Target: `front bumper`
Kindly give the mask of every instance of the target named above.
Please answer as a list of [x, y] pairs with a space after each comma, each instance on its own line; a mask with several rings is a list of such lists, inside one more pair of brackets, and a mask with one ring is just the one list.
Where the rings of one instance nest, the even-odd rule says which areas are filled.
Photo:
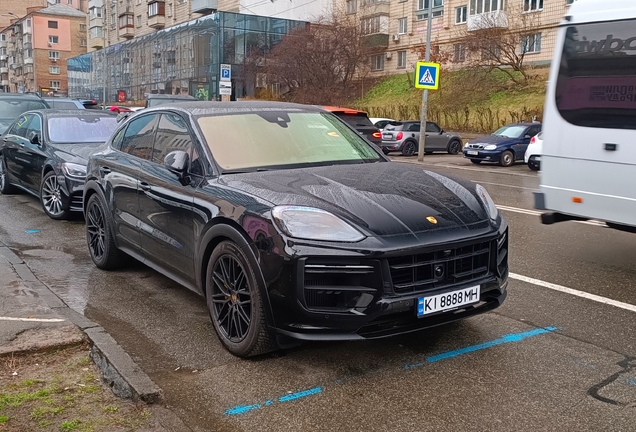
[[[448, 243], [380, 251], [330, 250], [299, 248], [300, 255], [287, 259], [276, 279], [268, 285], [268, 294], [273, 316], [273, 330], [278, 334], [304, 340], [351, 340], [383, 337], [420, 330], [483, 313], [497, 308], [505, 301], [508, 275], [508, 244], [506, 223], [502, 221], [502, 226], [497, 232], [484, 236]], [[446, 293], [476, 285], [480, 286], [481, 295], [479, 302], [417, 318], [417, 298]], [[432, 277], [432, 271], [438, 265], [447, 273], [442, 277]]]
[[[473, 149], [463, 150], [464, 157], [470, 159], [475, 160], [479, 160], [487, 162], [500, 162], [502, 151], [498, 150], [485, 150], [481, 149], [479, 150]], [[475, 151], [478, 153], [475, 155], [468, 154], [468, 151]]]
[[83, 212], [83, 194], [85, 183], [85, 179], [77, 179], [58, 174], [58, 182], [61, 187], [63, 195], [63, 201], [69, 211], [76, 212]]

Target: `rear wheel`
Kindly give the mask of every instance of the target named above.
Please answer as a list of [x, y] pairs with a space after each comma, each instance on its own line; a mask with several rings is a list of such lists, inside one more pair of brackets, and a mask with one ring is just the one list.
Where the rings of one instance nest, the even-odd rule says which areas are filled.
[[458, 154], [461, 150], [461, 144], [459, 140], [453, 139], [448, 145], [448, 150], [447, 148], [448, 153], [454, 155]]
[[528, 164], [529, 169], [534, 171], [538, 171], [540, 168], [539, 162], [535, 161], [536, 160], [529, 159]]
[[242, 357], [247, 357], [265, 353], [276, 348], [275, 339], [268, 328], [258, 285], [254, 270], [244, 252], [234, 243], [230, 241], [223, 241], [214, 250], [208, 262], [206, 281], [206, 298], [213, 325], [221, 342], [232, 354]]
[[500, 165], [506, 167], [513, 165], [514, 161], [514, 156], [512, 152], [508, 151], [504, 151], [501, 156], [500, 161]]
[[416, 143], [412, 141], [407, 141], [403, 146], [402, 151], [402, 155], [407, 156], [411, 156], [415, 154], [417, 149], [416, 148]]
[[15, 189], [9, 182], [8, 175], [6, 170], [6, 166], [4, 158], [4, 155], [0, 155], [0, 192], [5, 195], [11, 194], [15, 193]]
[[93, 261], [97, 267], [106, 270], [114, 269], [122, 265], [123, 253], [116, 248], [111, 228], [111, 223], [109, 215], [106, 211], [106, 207], [98, 194], [93, 194], [88, 201], [86, 209], [86, 234], [89, 252]]
[[51, 218], [56, 220], [67, 219], [70, 213], [64, 200], [63, 193], [56, 174], [54, 171], [49, 171], [43, 178], [40, 188], [40, 199], [44, 212]]
[[477, 165], [481, 163], [482, 162], [481, 160], [471, 159], [471, 161], [472, 163]]

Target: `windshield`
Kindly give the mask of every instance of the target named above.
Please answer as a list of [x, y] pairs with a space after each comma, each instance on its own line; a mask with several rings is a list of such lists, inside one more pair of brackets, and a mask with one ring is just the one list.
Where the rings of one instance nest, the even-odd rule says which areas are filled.
[[493, 133], [493, 135], [510, 138], [520, 138], [525, 130], [526, 130], [526, 126], [518, 125], [511, 125], [509, 126], [505, 126], [499, 129]]
[[332, 115], [327, 113], [288, 112], [278, 111], [262, 111], [257, 113], [245, 113], [226, 115], [199, 117], [197, 121], [217, 163], [225, 170], [248, 170], [263, 167], [277, 167], [293, 165], [323, 165], [333, 163], [354, 163], [375, 162], [383, 160], [362, 138]]
[[0, 101], [0, 118], [9, 118], [13, 121], [15, 119], [21, 114], [29, 110], [44, 109], [48, 108], [45, 103], [37, 100], [6, 99], [2, 98]]
[[107, 116], [92, 116], [70, 117], [53, 117], [48, 120], [48, 134], [51, 141], [57, 143], [84, 143], [105, 142], [118, 125], [115, 117]]
[[394, 130], [398, 131], [403, 129], [404, 125], [403, 123], [393, 122], [388, 124], [387, 124], [384, 129], [385, 130], [389, 131]]

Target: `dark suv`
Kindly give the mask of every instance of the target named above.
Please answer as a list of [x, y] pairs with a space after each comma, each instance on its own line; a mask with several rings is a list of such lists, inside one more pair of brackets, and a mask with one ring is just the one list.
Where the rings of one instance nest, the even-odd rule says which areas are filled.
[[0, 93], [0, 134], [3, 134], [12, 123], [16, 119], [24, 112], [32, 110], [50, 108], [49, 104], [36, 94], [16, 93]]
[[331, 112], [357, 131], [361, 135], [374, 144], [379, 145], [382, 141], [382, 134], [378, 128], [370, 121], [366, 112], [353, 109], [339, 107], [323, 106], [322, 108]]
[[161, 94], [145, 94], [146, 102], [145, 106], [146, 108], [169, 104], [173, 103], [190, 102], [196, 100], [193, 96], [189, 95], [183, 95]]
[[85, 100], [69, 98], [60, 98], [55, 97], [51, 98], [43, 98], [49, 104], [51, 108], [58, 109], [90, 109], [101, 110], [101, 107], [98, 105], [96, 100]]

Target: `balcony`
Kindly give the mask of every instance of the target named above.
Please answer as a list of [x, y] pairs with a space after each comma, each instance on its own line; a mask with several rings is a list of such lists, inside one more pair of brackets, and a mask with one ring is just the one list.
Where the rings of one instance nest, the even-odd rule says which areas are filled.
[[104, 39], [101, 37], [95, 37], [97, 38], [93, 38], [89, 39], [89, 45], [90, 47], [95, 49], [99, 49], [103, 48], [104, 44]]
[[0, 67], [0, 74], [4, 74], [9, 72], [9, 71], [8, 67]]
[[372, 0], [363, 4], [360, 8], [359, 12], [362, 17], [366, 17], [380, 15], [389, 15], [390, 11], [390, 6], [389, 1], [381, 0]]
[[467, 31], [476, 31], [491, 28], [507, 28], [508, 24], [507, 13], [502, 10], [495, 10], [497, 11], [485, 12], [480, 14], [470, 15], [468, 16], [467, 25]]
[[122, 27], [124, 28], [119, 28], [118, 35], [120, 37], [127, 38], [129, 39], [134, 37], [134, 28], [132, 27]]
[[24, 62], [25, 66], [27, 64], [33, 64], [33, 60], [34, 61], [32, 57], [27, 57], [25, 59], [24, 57]]
[[100, 17], [96, 17], [94, 18], [90, 18], [89, 23], [89, 28], [98, 27], [102, 27], [103, 25], [103, 19]]
[[9, 84], [9, 80], [1, 80], [0, 83], [0, 85], [4, 86], [8, 86]]
[[165, 27], [165, 16], [161, 15], [155, 15], [153, 16], [148, 18], [148, 26], [156, 29], [160, 29]]
[[7, 40], [0, 40], [0, 48], [6, 48], [8, 44]]
[[218, 0], [191, 0], [191, 9], [192, 13], [210, 14], [216, 11], [218, 7]]
[[6, 61], [8, 60], [8, 56], [6, 55], [0, 55], [0, 61]]
[[381, 47], [388, 47], [389, 43], [389, 34], [386, 32], [382, 32], [373, 34], [364, 36], [364, 42], [365, 46], [378, 48]]

